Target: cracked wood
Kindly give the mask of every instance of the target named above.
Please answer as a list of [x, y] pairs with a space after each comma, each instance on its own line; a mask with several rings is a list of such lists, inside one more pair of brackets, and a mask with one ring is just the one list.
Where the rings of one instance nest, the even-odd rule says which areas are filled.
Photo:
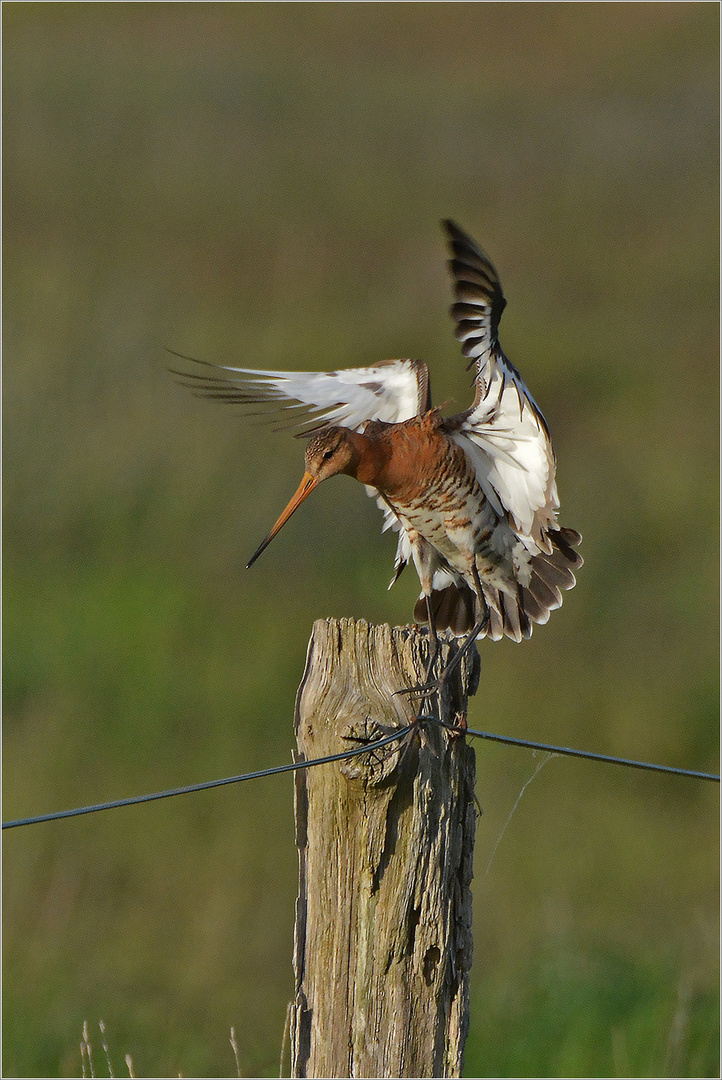
[[[299, 873], [294, 964], [297, 991], [291, 1012], [292, 1077], [459, 1077], [469, 1020], [469, 973], [472, 959], [471, 882], [476, 812], [474, 802], [474, 753], [462, 738], [432, 724], [422, 724], [410, 738], [371, 754], [296, 773], [296, 812]], [[346, 619], [316, 621], [296, 705], [296, 728], [299, 753], [308, 758], [332, 754], [383, 736], [412, 718], [418, 700], [392, 693], [424, 681], [428, 642], [426, 632], [414, 627], [371, 626], [362, 621]], [[474, 649], [443, 689], [442, 719], [453, 724], [466, 712], [467, 695], [474, 692], [478, 678], [478, 654]], [[444, 643], [442, 662], [458, 647]]]

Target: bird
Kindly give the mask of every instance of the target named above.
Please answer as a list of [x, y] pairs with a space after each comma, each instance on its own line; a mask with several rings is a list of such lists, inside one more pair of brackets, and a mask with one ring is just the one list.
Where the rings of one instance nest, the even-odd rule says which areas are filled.
[[377, 502], [384, 515], [383, 529], [399, 533], [391, 588], [410, 561], [416, 569], [422, 590], [414, 609], [415, 622], [428, 627], [434, 643], [427, 673], [428, 681], [442, 633], [465, 639], [461, 654], [478, 638], [524, 640], [562, 604], [562, 593], [576, 585], [575, 573], [582, 564], [579, 532], [559, 525], [555, 457], [547, 423], [528, 387], [499, 344], [498, 328], [506, 302], [498, 275], [486, 253], [453, 220], [442, 221], [450, 256], [449, 265], [454, 295], [451, 312], [462, 353], [473, 371], [474, 401], [465, 411], [444, 417], [442, 408], [432, 408], [428, 366], [418, 359], [383, 359], [372, 366], [313, 372], [250, 369], [196, 362], [193, 371], [173, 371], [181, 381], [202, 396], [243, 405], [266, 405], [292, 416], [307, 441], [304, 475], [295, 493], [247, 564], [249, 569], [318, 484], [341, 473], [355, 478]]

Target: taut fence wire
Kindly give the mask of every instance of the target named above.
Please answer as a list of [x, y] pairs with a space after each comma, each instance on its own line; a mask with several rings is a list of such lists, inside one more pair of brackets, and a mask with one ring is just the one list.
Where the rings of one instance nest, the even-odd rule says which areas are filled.
[[[344, 760], [376, 751], [392, 743], [403, 739], [425, 722], [440, 723], [433, 718], [420, 715], [410, 723], [381, 738], [337, 754], [310, 760], [303, 760], [235, 776], [203, 782], [158, 792], [30, 817], [2, 822], [2, 830], [69, 818], [158, 800], [224, 786]], [[597, 762], [715, 782], [720, 783], [720, 776], [716, 774], [622, 758], [491, 733], [469, 728], [457, 728], [444, 723], [446, 729], [460, 734], [524, 748], [580, 758]]]

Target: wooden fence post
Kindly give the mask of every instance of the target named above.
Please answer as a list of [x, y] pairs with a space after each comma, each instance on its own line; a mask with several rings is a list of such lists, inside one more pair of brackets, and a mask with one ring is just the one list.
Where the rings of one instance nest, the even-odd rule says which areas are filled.
[[[426, 723], [407, 742], [390, 744], [374, 754], [296, 772], [296, 818], [300, 865], [295, 937], [296, 998], [291, 1007], [291, 1075], [295, 1077], [459, 1077], [469, 1020], [469, 974], [472, 957], [470, 888], [476, 815], [474, 801], [475, 757], [465, 739]], [[308, 759], [340, 752], [409, 723], [419, 699], [393, 695], [394, 691], [423, 682], [428, 644], [427, 634], [414, 627], [373, 626], [343, 618], [315, 622], [296, 706], [296, 731], [300, 754]], [[473, 649], [443, 690], [442, 719], [453, 723], [478, 683], [478, 653]], [[445, 658], [457, 645], [443, 644]]]

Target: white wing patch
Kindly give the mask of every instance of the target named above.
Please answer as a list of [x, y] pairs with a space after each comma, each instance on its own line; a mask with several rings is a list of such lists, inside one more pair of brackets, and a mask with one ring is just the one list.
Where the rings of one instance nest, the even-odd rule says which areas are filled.
[[274, 404], [283, 411], [298, 409], [299, 413], [293, 419], [300, 426], [312, 422], [316, 424], [333, 424], [357, 430], [370, 420], [397, 423], [412, 418], [427, 407], [425, 400], [428, 377], [426, 366], [418, 361], [406, 360], [393, 360], [370, 367], [321, 372], [270, 371], [210, 365], [216, 375], [179, 373], [184, 383], [205, 396], [240, 404]]
[[555, 460], [544, 418], [521, 376], [504, 355], [498, 343], [498, 325], [506, 303], [498, 276], [490, 260], [468, 235], [453, 222], [446, 220], [445, 225], [452, 257], [450, 267], [456, 300], [451, 310], [463, 353], [476, 367], [476, 397], [472, 408], [460, 417], [458, 428], [452, 436], [473, 463], [480, 486], [496, 511], [507, 517], [526, 548], [534, 554], [540, 551], [551, 552], [552, 546], [546, 535], [548, 528], [556, 523], [558, 500], [555, 481]]
[[473, 464], [482, 489], [496, 511], [509, 517], [512, 526], [532, 553], [552, 550], [545, 532], [556, 523], [556, 513], [559, 506], [555, 478], [554, 455], [543, 418], [519, 376], [513, 377], [500, 351], [486, 364], [487, 393], [473, 410], [467, 413], [453, 438], [462, 447]]

